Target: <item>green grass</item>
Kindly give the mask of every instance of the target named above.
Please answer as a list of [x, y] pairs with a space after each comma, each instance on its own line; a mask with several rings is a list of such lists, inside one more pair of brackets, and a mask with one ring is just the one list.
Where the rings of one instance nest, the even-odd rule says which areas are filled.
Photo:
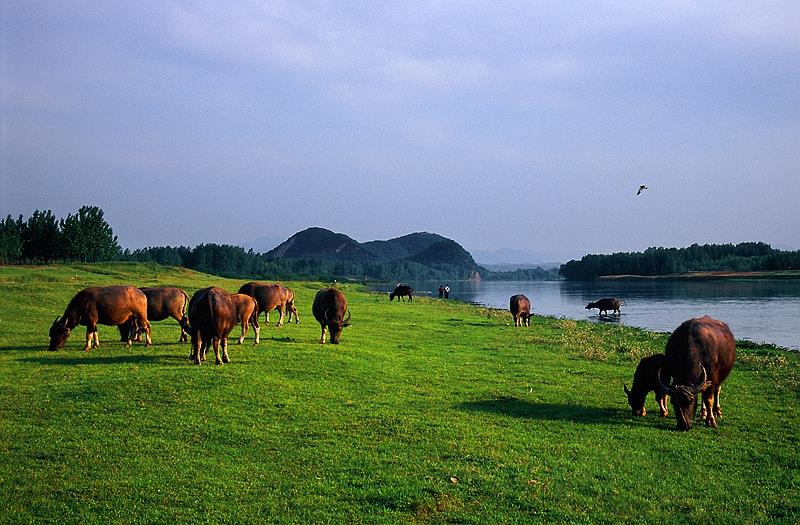
[[320, 332], [309, 309], [319, 283], [288, 283], [297, 293], [301, 325], [262, 327], [262, 344], [230, 345], [231, 365], [190, 365], [187, 344], [178, 344], [179, 329], [173, 319], [153, 324], [154, 347], [124, 347], [111, 327], [100, 326], [101, 348], [82, 353], [84, 328], [77, 328], [62, 351], [46, 352], [48, 328], [76, 291], [93, 284], [179, 285], [189, 293], [215, 283], [233, 292], [244, 282], [144, 264], [109, 264], [0, 269], [0, 522], [119, 523], [521, 523], [544, 522], [611, 523], [797, 523], [800, 517], [800, 415], [798, 409], [800, 362], [797, 355], [751, 344], [743, 348], [722, 393], [723, 417], [716, 431], [700, 425], [685, 434], [675, 431], [675, 418], [660, 419], [651, 394], [646, 418], [632, 418], [622, 391], [640, 357], [662, 350], [667, 336], [631, 328], [536, 317], [530, 328], [515, 328], [508, 313], [426, 298], [399, 304], [354, 285], [341, 285], [351, 305], [353, 325], [345, 330], [340, 346], [318, 344]]

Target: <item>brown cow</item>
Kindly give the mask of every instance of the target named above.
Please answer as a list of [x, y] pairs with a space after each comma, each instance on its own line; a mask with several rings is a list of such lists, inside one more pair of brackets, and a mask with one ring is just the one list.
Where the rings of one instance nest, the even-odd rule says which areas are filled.
[[[211, 286], [197, 291], [190, 300], [188, 322], [185, 317], [181, 324], [188, 329], [192, 343], [192, 352], [190, 357], [198, 366], [205, 358], [205, 354], [209, 344], [213, 344], [216, 364], [220, 365], [230, 362], [227, 350], [227, 337], [237, 323], [237, 313], [236, 306], [230, 294], [221, 288]], [[220, 343], [222, 347], [222, 355], [220, 358]]]
[[621, 315], [620, 305], [626, 305], [625, 301], [617, 298], [603, 298], [595, 302], [591, 302], [584, 308], [588, 310], [598, 308], [600, 317], [609, 310], [612, 310], [612, 315]]
[[261, 282], [250, 282], [241, 286], [238, 292], [255, 298], [258, 303], [259, 310], [256, 316], [256, 322], [255, 326], [258, 326], [258, 317], [261, 312], [265, 312], [266, 324], [269, 324], [269, 313], [277, 308], [280, 312], [280, 318], [277, 326], [283, 326], [285, 317], [286, 305], [288, 298], [288, 289], [279, 283], [274, 284]]
[[253, 325], [255, 333], [255, 340], [254, 344], [258, 344], [260, 340], [260, 327], [254, 323], [254, 319], [258, 312], [258, 305], [256, 300], [249, 295], [236, 293], [230, 295], [236, 307], [236, 317], [242, 329], [238, 344], [242, 344], [245, 338], [249, 325]]
[[520, 326], [523, 324], [526, 326], [530, 326], [531, 306], [529, 299], [523, 294], [518, 294], [510, 297], [510, 310], [514, 319], [515, 326]]
[[[118, 326], [135, 319], [146, 331], [146, 346], [152, 345], [151, 333], [147, 315], [147, 298], [141, 290], [132, 286], [89, 287], [77, 293], [70, 302], [61, 318], [57, 317], [49, 331], [50, 341], [49, 350], [53, 351], [63, 347], [72, 330], [79, 324], [87, 327], [86, 343], [83, 349], [88, 352], [92, 347], [99, 347], [97, 324]], [[132, 343], [130, 336], [127, 340], [128, 347]]]
[[631, 390], [628, 390], [627, 385], [622, 385], [632, 411], [633, 415], [642, 417], [646, 415], [645, 402], [647, 394], [651, 391], [654, 391], [659, 407], [661, 416], [664, 417], [668, 416], [667, 404], [670, 397], [663, 393], [659, 387], [658, 382], [658, 372], [664, 365], [666, 358], [665, 354], [657, 354], [641, 359], [636, 369]]
[[[322, 329], [322, 334], [320, 340], [320, 345], [325, 343], [326, 328], [330, 333], [330, 342], [338, 345], [343, 327], [350, 326], [350, 313], [347, 307], [347, 302], [343, 294], [339, 290], [332, 288], [327, 288], [317, 292], [312, 307], [312, 311], [315, 318], [320, 324]], [[347, 318], [343, 318], [346, 311], [347, 313]]]
[[[141, 287], [140, 289], [147, 298], [147, 311], [148, 321], [161, 321], [169, 317], [175, 319], [180, 325], [181, 319], [185, 316], [190, 297], [181, 289], [174, 287]], [[142, 328], [132, 319], [130, 322], [119, 326], [120, 337], [123, 342], [130, 337], [132, 329], [136, 331], [135, 340], [140, 341]], [[181, 332], [179, 342], [187, 342], [188, 335], [181, 325]]]
[[[692, 428], [692, 421], [697, 405], [696, 394], [703, 393], [701, 418], [705, 418], [707, 426], [717, 428], [716, 417], [721, 417], [720, 396], [721, 385], [730, 373], [736, 357], [735, 340], [727, 324], [707, 316], [686, 320], [669, 336], [665, 351], [666, 361], [658, 374], [659, 387], [663, 393], [671, 396], [679, 430], [688, 430]], [[674, 381], [672, 386], [668, 386], [670, 377]]]
[[288, 296], [286, 305], [287, 315], [287, 323], [291, 323], [292, 319], [292, 316], [294, 316], [296, 325], [300, 322], [298, 313], [297, 309], [295, 305], [295, 294], [292, 289], [287, 287]]

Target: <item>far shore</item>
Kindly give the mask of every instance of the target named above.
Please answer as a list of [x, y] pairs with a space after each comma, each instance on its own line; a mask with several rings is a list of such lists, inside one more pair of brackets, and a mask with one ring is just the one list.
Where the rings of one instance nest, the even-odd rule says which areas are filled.
[[600, 280], [645, 280], [668, 279], [682, 280], [686, 279], [690, 280], [694, 279], [701, 280], [730, 279], [800, 279], [800, 270], [780, 270], [778, 271], [748, 271], [744, 272], [722, 271], [687, 272], [674, 274], [650, 276], [646, 275], [630, 275], [632, 274], [601, 276], [596, 279]]

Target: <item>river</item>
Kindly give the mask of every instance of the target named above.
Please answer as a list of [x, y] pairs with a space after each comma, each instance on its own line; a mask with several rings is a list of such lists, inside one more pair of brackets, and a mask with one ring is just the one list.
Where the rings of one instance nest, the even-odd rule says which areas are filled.
[[[586, 283], [559, 281], [462, 281], [449, 283], [452, 291], [449, 298], [488, 306], [507, 309], [510, 296], [519, 293], [525, 294], [531, 301], [534, 314], [600, 322], [614, 322], [656, 331], [671, 332], [682, 322], [692, 317], [708, 315], [728, 323], [736, 338], [768, 343], [800, 351], [800, 280], [735, 279], [721, 280], [659, 280], [603, 280]], [[584, 308], [588, 303], [603, 297], [616, 297], [624, 299], [627, 304], [622, 307], [622, 315], [610, 321], [608, 317], [600, 317], [596, 309], [589, 311]], [[416, 294], [437, 298], [439, 282], [410, 282]], [[373, 287], [380, 291], [390, 291], [394, 284]]]

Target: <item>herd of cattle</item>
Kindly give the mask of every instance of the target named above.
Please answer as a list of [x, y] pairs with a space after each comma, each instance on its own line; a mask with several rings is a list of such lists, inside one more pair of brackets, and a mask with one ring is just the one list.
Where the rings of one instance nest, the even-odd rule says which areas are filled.
[[[294, 291], [280, 284], [249, 282], [233, 294], [214, 286], [199, 290], [190, 298], [182, 289], [171, 287], [138, 288], [131, 286], [90, 287], [78, 292], [69, 303], [63, 315], [56, 318], [50, 329], [50, 351], [63, 347], [72, 330], [79, 325], [87, 326], [85, 352], [99, 345], [97, 324], [118, 326], [122, 341], [130, 345], [144, 333], [147, 346], [152, 345], [150, 321], [159, 321], [171, 317], [179, 322], [181, 343], [191, 338], [191, 359], [199, 365], [204, 359], [209, 345], [213, 346], [216, 364], [228, 363], [227, 338], [235, 326], [241, 325], [240, 345], [251, 325], [255, 333], [255, 345], [260, 341], [259, 315], [264, 312], [268, 324], [270, 311], [280, 311], [279, 327], [287, 318], [299, 323]], [[636, 368], [631, 389], [622, 386], [634, 416], [645, 416], [645, 397], [653, 390], [662, 416], [668, 416], [667, 402], [671, 399], [679, 430], [690, 430], [696, 409], [698, 394], [702, 394], [701, 416], [709, 427], [717, 427], [716, 418], [721, 417], [720, 388], [732, 369], [736, 355], [735, 342], [729, 327], [724, 322], [705, 316], [685, 321], [669, 336], [664, 353], [643, 358]], [[324, 343], [328, 331], [331, 343], [338, 344], [343, 328], [350, 326], [350, 314], [345, 296], [336, 288], [326, 288], [317, 292], [311, 310], [322, 331], [319, 343]], [[510, 298], [509, 308], [516, 326], [530, 326], [531, 302], [525, 295], [517, 294]], [[585, 309], [598, 308], [601, 313], [611, 311], [618, 315], [624, 302], [615, 298], [606, 298], [588, 304]], [[407, 296], [412, 302], [413, 289], [399, 283], [389, 295], [390, 300]]]

